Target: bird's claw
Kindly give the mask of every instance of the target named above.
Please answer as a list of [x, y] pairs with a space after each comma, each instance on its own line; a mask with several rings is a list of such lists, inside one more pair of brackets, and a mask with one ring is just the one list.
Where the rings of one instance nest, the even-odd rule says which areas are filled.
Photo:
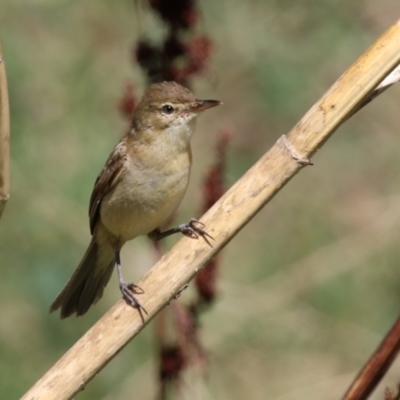
[[201, 237], [212, 247], [211, 243], [209, 242], [208, 238], [209, 238], [213, 240], [215, 239], [209, 234], [205, 230], [205, 224], [198, 220], [194, 218], [190, 218], [192, 219], [188, 223], [180, 225], [179, 228], [180, 230], [184, 235], [194, 239], [199, 239], [197, 238]]
[[147, 316], [148, 314], [146, 310], [141, 303], [134, 294], [143, 294], [144, 290], [137, 285], [133, 283], [121, 282], [119, 286], [123, 297], [126, 302], [130, 305], [139, 309], [143, 310], [143, 311]]

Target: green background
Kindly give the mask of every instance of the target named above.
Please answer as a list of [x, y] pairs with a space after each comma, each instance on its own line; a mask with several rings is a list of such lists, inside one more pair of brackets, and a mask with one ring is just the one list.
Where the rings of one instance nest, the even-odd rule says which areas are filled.
[[[181, 399], [339, 399], [398, 315], [400, 300], [400, 179], [399, 112], [400, 86], [390, 89], [340, 128], [313, 158], [315, 165], [302, 170], [237, 236], [223, 252], [219, 283], [219, 298], [214, 308], [203, 315], [201, 337], [211, 357], [208, 372], [203, 379], [195, 368], [186, 372], [181, 387]], [[130, 1], [0, 1], [0, 33], [6, 62], [11, 108], [11, 196], [0, 224], [0, 392], [3, 399], [16, 399], [23, 395], [99, 317], [121, 297], [114, 275], [102, 300], [83, 318], [61, 321], [47, 308], [73, 272], [89, 242], [87, 207], [94, 180], [127, 125], [116, 109], [126, 81], [132, 78], [141, 94], [145, 87], [143, 72], [131, 62], [131, 48], [142, 34], [157, 39], [164, 32], [159, 20]], [[397, 0], [312, 0], [284, 1], [202, 0], [199, 5], [203, 16], [196, 33], [206, 33], [214, 41], [214, 53], [208, 72], [194, 81], [194, 91], [199, 98], [217, 98], [225, 105], [201, 117], [193, 143], [194, 167], [190, 188], [180, 208], [179, 222], [200, 214], [202, 177], [214, 160], [214, 147], [220, 130], [232, 129], [233, 138], [228, 149], [227, 186], [231, 186], [281, 135], [287, 132], [361, 53], [400, 16], [400, 5]], [[84, 400], [154, 399], [157, 389], [154, 329], [152, 324], [120, 353], [76, 398]], [[127, 278], [137, 281], [157, 259], [146, 237], [126, 244], [122, 254]], [[395, 387], [400, 377], [400, 363], [396, 362], [372, 398], [382, 399], [385, 386]], [[185, 292], [180, 302], [191, 296]]]

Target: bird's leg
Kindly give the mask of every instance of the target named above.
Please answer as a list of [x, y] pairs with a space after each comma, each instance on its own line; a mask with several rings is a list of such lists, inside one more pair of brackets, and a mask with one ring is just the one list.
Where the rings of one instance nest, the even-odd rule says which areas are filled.
[[201, 222], [196, 219], [192, 218], [189, 223], [183, 224], [169, 230], [162, 232], [158, 229], [155, 230], [148, 235], [150, 238], [156, 241], [160, 240], [166, 237], [176, 233], [181, 233], [184, 235], [194, 239], [201, 237], [212, 247], [210, 242], [209, 242], [208, 238], [213, 240], [215, 239], [204, 230], [205, 225]]
[[123, 297], [127, 303], [131, 305], [144, 311], [146, 315], [148, 314], [146, 310], [141, 303], [136, 297], [135, 294], [144, 293], [143, 289], [142, 289], [137, 285], [133, 283], [129, 283], [124, 280], [122, 272], [122, 268], [120, 258], [120, 250], [115, 250], [115, 260], [116, 262], [120, 289]]

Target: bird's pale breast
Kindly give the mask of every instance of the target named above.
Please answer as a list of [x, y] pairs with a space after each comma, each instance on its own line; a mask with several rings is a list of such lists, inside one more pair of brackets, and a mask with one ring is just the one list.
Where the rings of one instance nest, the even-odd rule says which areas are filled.
[[152, 160], [128, 158], [126, 167], [115, 188], [103, 199], [101, 207], [101, 219], [103, 224], [111, 233], [125, 241], [130, 240], [137, 236], [150, 233], [168, 220], [178, 207], [184, 195], [188, 184], [190, 172], [190, 155], [187, 151], [169, 160], [167, 169], [164, 163], [159, 160]]

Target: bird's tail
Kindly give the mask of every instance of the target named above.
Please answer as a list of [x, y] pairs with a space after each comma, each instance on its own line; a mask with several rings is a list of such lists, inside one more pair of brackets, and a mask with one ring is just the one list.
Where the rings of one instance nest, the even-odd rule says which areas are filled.
[[60, 315], [62, 319], [67, 317], [74, 313], [78, 316], [85, 314], [92, 304], [96, 303], [103, 295], [103, 291], [109, 280], [112, 274], [115, 262], [115, 256], [111, 246], [99, 246], [93, 237], [89, 246], [82, 260], [71, 278], [52, 304], [50, 308], [50, 313], [61, 308]]

